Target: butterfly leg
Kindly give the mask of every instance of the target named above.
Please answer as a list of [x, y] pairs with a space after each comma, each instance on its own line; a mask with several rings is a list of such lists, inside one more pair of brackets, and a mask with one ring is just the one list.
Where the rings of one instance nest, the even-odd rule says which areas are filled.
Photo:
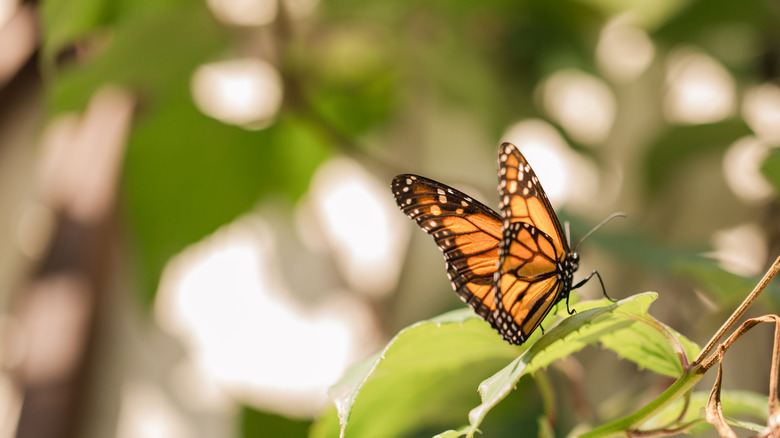
[[605, 286], [601, 277], [598, 271], [595, 270], [590, 273], [590, 275], [573, 286], [571, 290], [576, 289], [582, 286], [587, 282], [595, 275], [598, 279], [602, 289], [603, 294], [608, 300], [612, 302], [617, 302], [607, 295]]
[[566, 294], [566, 301], [567, 311], [569, 315], [572, 315], [577, 312], [576, 311], [572, 309], [570, 309], [569, 304], [569, 298], [570, 294]]

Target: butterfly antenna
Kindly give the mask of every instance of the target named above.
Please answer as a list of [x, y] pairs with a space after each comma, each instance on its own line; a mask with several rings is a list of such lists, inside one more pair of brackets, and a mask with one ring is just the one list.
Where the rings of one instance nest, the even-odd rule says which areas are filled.
[[[617, 212], [610, 215], [594, 227], [584, 236], [580, 240], [574, 248], [574, 253], [582, 242], [593, 233], [599, 229], [613, 219], [617, 217], [627, 217], [626, 213], [621, 212]], [[567, 235], [568, 233], [568, 226], [567, 228]]]

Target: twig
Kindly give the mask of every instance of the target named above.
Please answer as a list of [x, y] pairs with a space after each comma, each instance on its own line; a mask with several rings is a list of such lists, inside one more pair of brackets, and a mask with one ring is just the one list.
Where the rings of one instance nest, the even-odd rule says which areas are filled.
[[697, 366], [713, 351], [720, 340], [736, 323], [759, 296], [775, 276], [780, 270], [780, 257], [778, 257], [764, 276], [749, 295], [722, 326], [715, 335], [711, 338], [709, 342], [701, 351], [691, 365], [693, 367]]

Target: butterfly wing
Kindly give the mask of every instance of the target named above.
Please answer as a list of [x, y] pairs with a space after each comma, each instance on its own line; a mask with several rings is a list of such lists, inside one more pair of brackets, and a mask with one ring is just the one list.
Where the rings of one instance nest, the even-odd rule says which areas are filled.
[[534, 171], [515, 145], [508, 143], [504, 143], [500, 146], [498, 155], [499, 167], [499, 184], [500, 210], [502, 217], [512, 223], [521, 222], [530, 224], [548, 236], [558, 252], [564, 254], [569, 252], [569, 246], [557, 217]]
[[444, 255], [448, 275], [455, 291], [461, 299], [473, 308], [475, 312], [494, 325], [493, 317], [496, 308], [494, 298], [494, 277], [497, 270], [499, 255], [499, 244], [502, 238], [501, 219], [496, 212], [465, 194], [444, 184], [416, 175], [405, 174], [395, 177], [392, 183], [392, 189], [396, 202], [405, 214], [416, 221], [423, 230], [434, 237], [437, 245]]
[[507, 341], [516, 344], [523, 343], [539, 325], [544, 317], [558, 300], [566, 296], [571, 285], [571, 272], [564, 272], [564, 261], [570, 249], [556, 215], [534, 172], [517, 147], [510, 143], [503, 143], [498, 150], [500, 210], [503, 219], [502, 230], [502, 239], [499, 245], [499, 262], [495, 280], [494, 294], [496, 298], [495, 325]]

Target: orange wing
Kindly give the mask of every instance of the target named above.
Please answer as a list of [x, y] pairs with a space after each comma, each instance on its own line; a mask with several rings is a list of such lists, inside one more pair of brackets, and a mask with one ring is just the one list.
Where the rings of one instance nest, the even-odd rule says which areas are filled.
[[500, 210], [503, 219], [502, 230], [502, 239], [499, 245], [499, 262], [494, 281], [494, 294], [496, 298], [496, 309], [494, 313], [494, 324], [506, 340], [515, 344], [522, 344], [538, 326], [555, 303], [569, 294], [576, 262], [567, 262], [570, 250], [560, 224], [534, 172], [517, 147], [509, 143], [503, 143], [498, 150]]
[[[521, 222], [530, 224], [548, 236], [558, 252], [563, 255], [569, 252], [569, 246], [557, 217], [538, 179], [530, 165], [519, 151], [516, 146], [510, 143], [503, 143], [499, 148], [498, 158], [499, 166], [499, 184], [500, 210], [502, 218], [509, 223]], [[503, 228], [508, 228], [506, 222]]]
[[444, 254], [448, 276], [455, 291], [461, 299], [472, 307], [476, 313], [495, 326], [493, 319], [496, 308], [494, 297], [494, 276], [497, 270], [499, 257], [499, 243], [502, 238], [500, 217], [496, 212], [465, 194], [448, 186], [420, 176], [407, 174], [394, 177], [392, 188], [397, 205], [425, 231], [433, 236], [438, 247]]

